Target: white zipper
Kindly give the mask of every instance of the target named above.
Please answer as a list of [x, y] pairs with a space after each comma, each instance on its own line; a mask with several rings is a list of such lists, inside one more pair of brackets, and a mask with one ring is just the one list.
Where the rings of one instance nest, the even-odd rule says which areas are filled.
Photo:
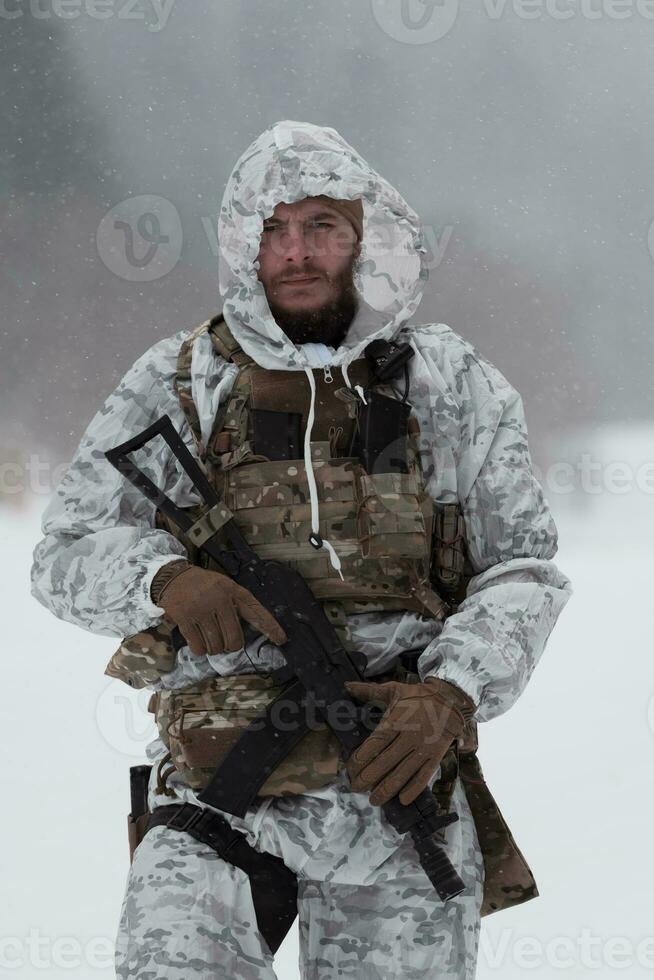
[[333, 383], [333, 378], [330, 366], [324, 366], [323, 370], [324, 374], [324, 379], [325, 383]]

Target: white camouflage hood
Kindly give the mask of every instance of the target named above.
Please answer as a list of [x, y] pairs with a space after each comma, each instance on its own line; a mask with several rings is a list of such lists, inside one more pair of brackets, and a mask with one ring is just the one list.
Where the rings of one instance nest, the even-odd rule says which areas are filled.
[[[531, 463], [522, 398], [497, 369], [446, 324], [420, 323], [405, 333], [415, 355], [409, 363], [411, 411], [420, 429], [420, 457], [429, 497], [435, 505], [458, 503], [464, 518], [466, 550], [472, 574], [464, 603], [442, 623], [409, 610], [347, 614], [352, 645], [366, 657], [370, 678], [394, 667], [401, 652], [418, 652], [417, 670], [421, 680], [433, 676], [458, 686], [477, 703], [477, 720], [487, 721], [507, 711], [520, 696], [538, 663], [553, 625], [570, 594], [570, 583], [553, 562], [557, 544], [556, 527]], [[155, 522], [155, 508], [106, 461], [106, 451], [143, 431], [165, 412], [193, 455], [198, 451], [175, 386], [180, 346], [194, 331], [186, 327], [154, 344], [134, 363], [88, 425], [74, 457], [47, 505], [42, 521], [43, 538], [33, 550], [32, 594], [58, 617], [102, 636], [130, 637], [161, 624], [164, 610], [152, 602], [151, 585], [156, 573], [174, 559], [188, 557], [184, 544]], [[246, 351], [264, 368], [303, 369], [305, 353], [293, 345], [273, 321], [254, 267], [263, 219], [271, 215], [276, 204], [325, 193], [339, 199], [363, 198], [365, 260], [359, 289], [366, 303], [334, 359], [340, 369], [374, 337], [391, 337], [416, 310], [427, 275], [420, 222], [396, 191], [381, 178], [333, 131], [304, 123], [282, 122], [263, 133], [242, 157], [229, 180], [220, 225], [221, 289], [226, 320]], [[229, 398], [238, 368], [219, 356], [205, 330], [192, 346], [192, 392], [205, 445], [221, 407]], [[279, 666], [275, 650], [257, 634], [246, 649], [203, 660], [183, 646], [177, 653], [176, 666], [151, 689], [175, 689], [217, 674], [251, 674], [255, 662], [266, 671]], [[188, 478], [172, 468], [167, 445], [159, 439], [147, 457], [147, 476], [183, 508], [200, 501]], [[312, 533], [319, 533], [319, 508], [314, 485], [311, 489]], [[152, 746], [153, 773], [168, 750], [160, 741]], [[304, 460], [310, 480], [312, 459], [305, 435]], [[173, 802], [198, 802], [180, 795]], [[335, 569], [339, 557], [329, 552]]]
[[268, 128], [251, 144], [236, 163], [225, 189], [218, 225], [219, 255], [219, 285], [225, 320], [241, 347], [263, 368], [293, 371], [307, 367], [307, 358], [301, 346], [294, 345], [273, 319], [262, 284], [257, 277], [257, 258], [264, 219], [271, 216], [278, 202], [292, 203], [322, 194], [337, 199], [363, 200], [363, 233], [359, 274], [354, 278], [360, 307], [345, 338], [332, 359], [332, 365], [341, 366], [362, 355], [364, 347], [374, 339], [389, 339], [418, 307], [428, 274], [427, 261], [421, 221], [402, 197], [334, 129], [285, 119]]

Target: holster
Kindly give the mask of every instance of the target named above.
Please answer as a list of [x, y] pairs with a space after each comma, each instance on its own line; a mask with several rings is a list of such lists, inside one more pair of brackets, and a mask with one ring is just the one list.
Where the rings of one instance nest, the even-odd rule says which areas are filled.
[[148, 807], [148, 792], [149, 780], [152, 767], [148, 765], [130, 766], [130, 788], [131, 810], [127, 818], [130, 856], [130, 865], [133, 860], [134, 853], [147, 831], [148, 821], [150, 814]]
[[147, 830], [150, 813], [146, 812], [135, 819], [131, 813], [127, 817], [128, 823], [128, 834], [130, 857], [130, 864], [132, 863], [135, 850], [143, 839]]
[[219, 814], [193, 804], [173, 804], [155, 808], [153, 812], [147, 810], [147, 795], [151, 766], [139, 766], [130, 768], [130, 782], [132, 797], [132, 812], [128, 817], [128, 831], [131, 865], [136, 849], [148, 831], [154, 827], [165, 825], [175, 830], [186, 832], [215, 851], [220, 858], [238, 867], [248, 875], [258, 929], [274, 955], [297, 917], [297, 899], [298, 887], [296, 874], [279, 858], [266, 852], [260, 852], [248, 843], [245, 835], [233, 829]]

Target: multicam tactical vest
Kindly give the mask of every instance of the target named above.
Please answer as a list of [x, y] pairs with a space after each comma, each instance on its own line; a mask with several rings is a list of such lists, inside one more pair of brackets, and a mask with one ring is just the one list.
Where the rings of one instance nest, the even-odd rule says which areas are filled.
[[[308, 541], [311, 530], [309, 490], [304, 459], [272, 459], [263, 453], [256, 420], [269, 411], [302, 415], [301, 446], [311, 394], [305, 373], [268, 370], [258, 366], [237, 344], [220, 314], [197, 327], [181, 346], [174, 385], [206, 473], [249, 543], [261, 557], [284, 561], [304, 575], [347, 649], [351, 643], [347, 622], [348, 613], [414, 610], [426, 616], [445, 617], [465, 594], [466, 572], [462, 516], [456, 505], [435, 508], [424, 486], [415, 420], [411, 420], [404, 450], [408, 473], [365, 471], [359, 458], [346, 455], [357, 420], [358, 396], [321, 368], [313, 372], [316, 389], [311, 451], [320, 507], [320, 534], [334, 545], [340, 559], [342, 577], [334, 570], [324, 549], [317, 551]], [[167, 793], [166, 777], [177, 768], [194, 790], [204, 789], [220, 760], [254, 718], [284, 689], [260, 673], [214, 677], [178, 690], [159, 690], [149, 701], [162, 739], [169, 751], [159, 768], [159, 792]], [[482, 915], [536, 896], [536, 884], [484, 782], [476, 755], [476, 723], [470, 722], [442, 761], [441, 777], [432, 790], [447, 809], [457, 773], [463, 777], [484, 855], [487, 881]], [[333, 781], [341, 763], [339, 742], [325, 724], [315, 726], [268, 778], [259, 795], [279, 796], [310, 791]], [[207, 330], [217, 354], [239, 367], [230, 397], [217, 414], [205, 446], [191, 389], [191, 360], [194, 341]], [[170, 637], [173, 625], [165, 619], [156, 627], [125, 639], [105, 671], [135, 687], [146, 686], [174, 668], [175, 654]], [[394, 387], [377, 383], [365, 358], [351, 362], [348, 372], [351, 383], [395, 399]], [[155, 523], [183, 542], [191, 563], [222, 570], [158, 510]], [[399, 666], [374, 680], [419, 681], [418, 675]], [[188, 508], [195, 521], [206, 507]]]
[[[329, 368], [313, 370], [316, 391], [311, 453], [320, 507], [320, 534], [335, 545], [341, 564], [342, 578], [332, 567], [326, 549], [317, 551], [309, 541], [311, 530], [309, 488], [304, 459], [272, 459], [260, 452], [254, 420], [262, 413], [294, 413], [302, 416], [301, 445], [309, 408], [310, 388], [304, 372], [262, 369], [238, 347], [223, 319], [215, 319], [197, 329], [182, 345], [174, 383], [200, 457], [213, 484], [247, 540], [260, 557], [283, 561], [301, 573], [317, 597], [329, 604], [337, 601], [340, 612], [351, 613], [410, 609], [442, 619], [449, 609], [430, 583], [434, 517], [433, 504], [423, 485], [417, 439], [417, 420], [413, 419], [406, 446], [408, 472], [366, 472], [357, 458], [346, 455], [356, 425], [359, 396], [333, 379]], [[218, 412], [206, 447], [203, 442], [190, 386], [191, 359], [194, 340], [207, 328], [216, 351], [240, 369], [225, 408]], [[354, 361], [348, 370], [352, 384], [395, 398], [393, 386], [376, 382], [365, 357]], [[212, 560], [193, 545], [193, 541], [178, 532], [162, 514], [157, 522], [183, 541], [192, 561], [213, 568]], [[450, 548], [444, 573], [455, 574], [462, 553]]]

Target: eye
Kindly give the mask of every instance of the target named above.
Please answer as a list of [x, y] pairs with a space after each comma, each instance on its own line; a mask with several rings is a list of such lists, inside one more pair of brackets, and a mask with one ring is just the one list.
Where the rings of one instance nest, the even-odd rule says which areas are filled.
[[[333, 223], [329, 221], [308, 221], [307, 224], [311, 227], [333, 228]], [[279, 226], [276, 224], [272, 224], [270, 225], [264, 225], [262, 229], [264, 233], [279, 230]]]

